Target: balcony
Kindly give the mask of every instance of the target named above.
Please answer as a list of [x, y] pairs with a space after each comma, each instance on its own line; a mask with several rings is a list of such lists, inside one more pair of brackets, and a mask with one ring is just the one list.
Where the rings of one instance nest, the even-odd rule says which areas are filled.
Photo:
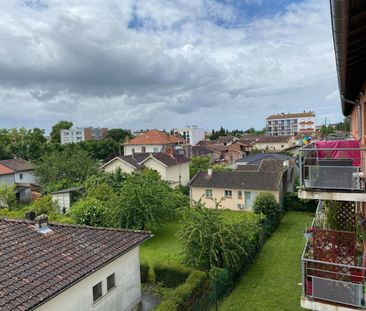
[[[344, 204], [344, 210], [340, 209], [341, 213], [348, 210], [348, 215], [344, 215], [345, 222], [339, 221], [341, 214], [337, 214], [338, 224], [336, 225], [344, 228], [331, 229], [330, 222], [327, 217], [323, 202], [320, 202], [316, 214], [316, 216], [307, 235], [308, 239], [303, 252], [301, 260], [302, 266], [302, 293], [301, 306], [306, 309], [317, 310], [366, 310], [366, 256], [362, 241], [357, 241], [356, 227], [358, 222], [356, 215], [356, 203], [350, 202], [336, 203], [340, 206]], [[350, 203], [353, 207], [350, 211]]]
[[300, 149], [301, 155], [299, 160], [300, 168], [300, 184], [299, 197], [306, 199], [361, 201], [366, 201], [364, 175], [365, 153], [366, 148], [360, 148], [358, 140], [331, 140], [329, 141], [319, 141], [308, 145]]

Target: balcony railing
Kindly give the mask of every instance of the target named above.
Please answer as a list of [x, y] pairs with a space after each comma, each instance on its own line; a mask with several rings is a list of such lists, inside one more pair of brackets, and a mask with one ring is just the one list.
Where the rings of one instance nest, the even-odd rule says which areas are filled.
[[[363, 168], [365, 160], [365, 149], [361, 148], [357, 146], [358, 142], [350, 140], [339, 141], [334, 140], [325, 142], [323, 144], [313, 143], [305, 147], [300, 149], [301, 153], [300, 160], [300, 183], [301, 189], [307, 189], [333, 191], [348, 191], [365, 192]], [[337, 147], [344, 145], [353, 145], [356, 147]], [[327, 146], [327, 142], [331, 146], [338, 146], [336, 147], [320, 147]]]
[[324, 208], [320, 202], [314, 221], [311, 226], [311, 235], [307, 241], [301, 258], [302, 266], [302, 275], [303, 297], [311, 301], [328, 304], [346, 306], [366, 310], [366, 271], [365, 264], [366, 260], [364, 250], [356, 246], [356, 236], [355, 232], [331, 230], [318, 227], [324, 223]]

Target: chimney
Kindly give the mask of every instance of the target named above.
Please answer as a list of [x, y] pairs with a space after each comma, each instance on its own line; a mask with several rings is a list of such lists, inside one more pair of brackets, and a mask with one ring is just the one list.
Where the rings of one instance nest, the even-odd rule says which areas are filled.
[[34, 220], [35, 227], [37, 231], [37, 232], [42, 233], [48, 233], [53, 231], [48, 227], [48, 216], [44, 214], [43, 214], [39, 216], [37, 216]]
[[209, 176], [212, 176], [213, 171], [212, 168], [209, 168], [207, 172]]
[[174, 156], [173, 147], [169, 146], [166, 148], [166, 154], [167, 154], [173, 157]]
[[30, 212], [25, 213], [25, 217], [27, 220], [34, 221], [36, 216], [36, 215], [34, 211], [30, 211]]

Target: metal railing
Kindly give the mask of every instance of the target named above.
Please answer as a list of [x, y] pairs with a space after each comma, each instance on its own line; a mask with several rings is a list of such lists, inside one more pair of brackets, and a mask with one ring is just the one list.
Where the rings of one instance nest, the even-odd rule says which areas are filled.
[[[306, 243], [301, 259], [302, 275], [302, 294], [305, 298], [331, 304], [337, 304], [354, 307], [366, 310], [366, 280], [365, 255], [356, 256], [354, 265], [332, 262], [316, 260], [313, 257], [312, 241], [311, 237]], [[316, 212], [316, 216], [313, 221], [311, 227], [316, 228], [317, 221], [324, 216], [323, 212], [324, 208], [320, 201]]]
[[314, 144], [312, 144], [300, 149], [301, 153], [299, 160], [300, 168], [300, 187], [303, 189], [307, 189], [333, 191], [337, 190], [363, 192], [365, 191], [364, 181], [363, 166], [365, 163], [365, 153], [366, 149], [362, 148], [316, 148]]

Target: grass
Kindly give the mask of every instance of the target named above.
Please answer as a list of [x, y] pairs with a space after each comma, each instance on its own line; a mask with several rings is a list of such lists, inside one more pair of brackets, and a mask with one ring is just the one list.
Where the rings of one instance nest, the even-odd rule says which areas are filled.
[[[158, 229], [152, 230], [154, 237], [142, 244], [140, 251], [141, 262], [148, 262], [150, 265], [154, 263], [160, 262], [176, 264], [181, 263], [183, 259], [183, 249], [181, 244], [176, 235], [181, 227], [179, 216], [176, 219], [160, 226]], [[229, 222], [233, 222], [243, 217], [245, 217], [246, 213], [227, 210], [222, 210], [221, 212], [224, 218]]]
[[253, 311], [275, 310], [288, 311], [292, 311], [301, 310], [300, 305], [301, 286], [297, 285], [301, 282], [301, 272], [300, 259], [302, 250], [305, 242], [302, 234], [305, 222], [310, 222], [314, 214], [299, 212], [288, 212], [284, 217], [279, 227], [272, 236], [265, 244], [259, 254], [256, 261], [247, 273], [236, 286], [231, 294], [224, 299], [220, 306], [219, 310], [242, 311], [248, 310]]

